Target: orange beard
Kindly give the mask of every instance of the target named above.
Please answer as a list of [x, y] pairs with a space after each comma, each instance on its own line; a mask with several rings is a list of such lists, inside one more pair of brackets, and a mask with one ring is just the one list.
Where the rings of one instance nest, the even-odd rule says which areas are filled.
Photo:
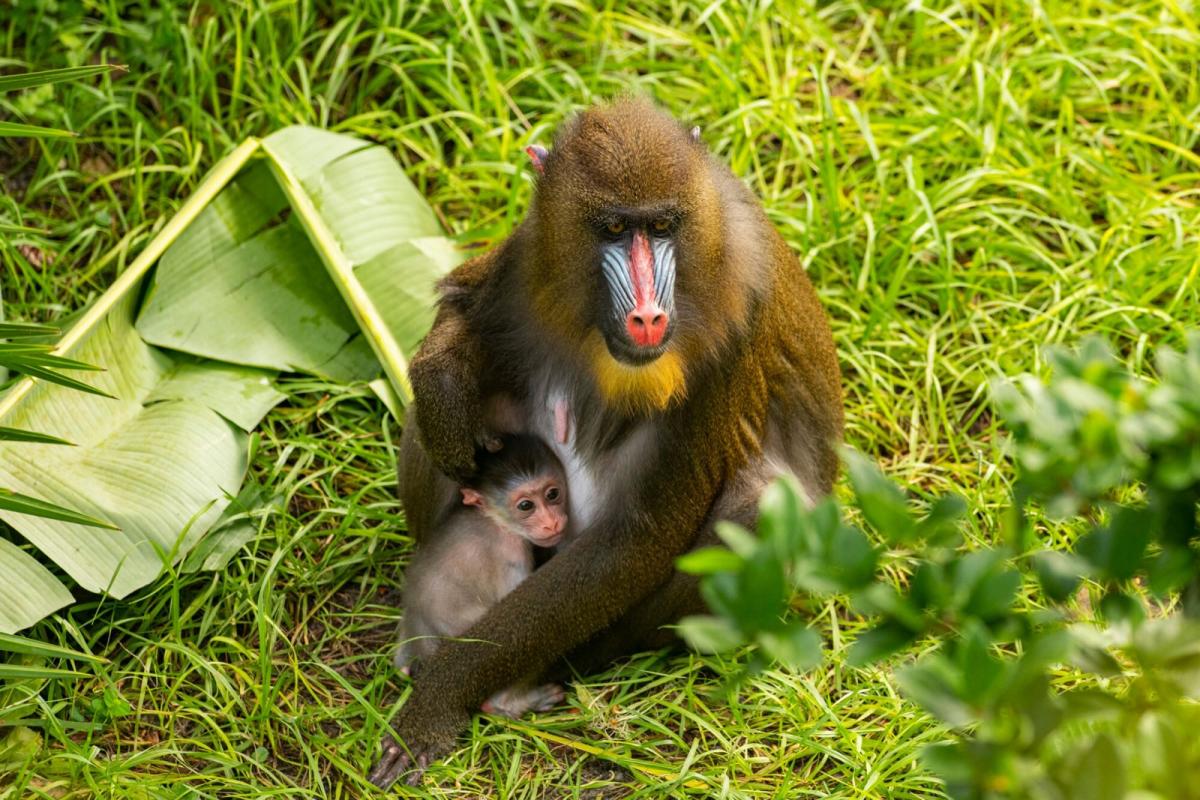
[[687, 392], [682, 360], [674, 350], [669, 350], [654, 361], [644, 365], [629, 365], [621, 363], [612, 357], [598, 331], [591, 331], [584, 343], [584, 354], [590, 366], [599, 391], [606, 403], [628, 414], [647, 413], [664, 410], [674, 401], [682, 399]]

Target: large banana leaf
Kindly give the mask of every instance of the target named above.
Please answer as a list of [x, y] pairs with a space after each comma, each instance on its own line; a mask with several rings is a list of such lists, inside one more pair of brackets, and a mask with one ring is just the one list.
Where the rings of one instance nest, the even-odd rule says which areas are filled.
[[[406, 373], [407, 358], [433, 321], [435, 280], [458, 262], [459, 255], [443, 235], [433, 212], [384, 148], [350, 137], [300, 126], [284, 129], [263, 140], [264, 161], [249, 167], [208, 207], [163, 257], [137, 326], [144, 339], [154, 344], [245, 365], [310, 372], [341, 381], [368, 378], [383, 369], [404, 401], [409, 395]], [[242, 324], [245, 319], [262, 320], [249, 337]]]
[[[265, 161], [250, 166], [208, 206], [165, 254], [155, 274], [148, 300], [137, 321], [138, 332], [150, 343], [216, 359], [278, 370], [300, 370], [339, 380], [365, 379], [379, 373], [379, 366], [349, 311], [293, 214], [282, 217], [288, 203]], [[252, 335], [247, 335], [244, 320], [257, 320]]]
[[434, 282], [461, 258], [442, 235], [434, 213], [384, 149], [315, 129], [294, 127], [280, 131], [263, 141], [271, 164], [296, 213], [403, 402], [411, 398], [407, 377], [407, 357], [431, 325], [434, 312]]
[[0, 398], [0, 426], [41, 432], [76, 444], [0, 441], [0, 486], [109, 522], [116, 531], [8, 511], [0, 516], [25, 539], [22, 546], [0, 539], [0, 632], [17, 631], [70, 602], [70, 591], [44, 564], [51, 560], [82, 589], [122, 597], [156, 578], [166, 566], [184, 558], [221, 516], [244, 480], [248, 434], [282, 395], [272, 386], [275, 373], [296, 370], [338, 381], [368, 380], [383, 371], [401, 402], [408, 400], [407, 359], [433, 319], [434, 281], [460, 260], [429, 207], [383, 147], [303, 126], [245, 143], [218, 165], [196, 193], [112, 287], [67, 332], [52, 354], [98, 365], [105, 370], [78, 378], [111, 398], [25, 378]]
[[[54, 355], [51, 344], [35, 341], [42, 337], [58, 335], [57, 328], [34, 324], [5, 323], [0, 306], [0, 382], [6, 380], [10, 368], [49, 382], [71, 387], [90, 393], [101, 393], [101, 390], [56, 371], [62, 369], [94, 371], [96, 367]], [[106, 522], [14, 491], [9, 487], [0, 486], [0, 510], [30, 514], [99, 527], [113, 527]], [[40, 432], [4, 426], [0, 426], [0, 441], [71, 445], [67, 440]]]
[[87, 395], [53, 384], [39, 383], [10, 417], [15, 426], [48, 432], [75, 443], [76, 447], [16, 443], [0, 445], [0, 484], [113, 523], [119, 530], [110, 531], [44, 518], [0, 512], [2, 517], [84, 588], [121, 597], [154, 579], [173, 558], [188, 551], [222, 511], [228, 494], [237, 494], [246, 469], [247, 433], [282, 396], [270, 384], [270, 375], [257, 370], [212, 362], [180, 361], [144, 342], [132, 326], [132, 294], [115, 307], [75, 351], [81, 359], [109, 367], [88, 380], [114, 397]]

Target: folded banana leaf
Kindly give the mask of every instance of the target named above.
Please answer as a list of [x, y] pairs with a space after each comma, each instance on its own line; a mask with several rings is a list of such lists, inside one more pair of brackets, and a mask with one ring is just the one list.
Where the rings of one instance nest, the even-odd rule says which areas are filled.
[[[147, 584], [194, 549], [240, 491], [246, 473], [249, 435], [282, 396], [273, 383], [279, 372], [305, 372], [336, 382], [370, 381], [382, 372], [388, 381], [371, 383], [392, 409], [408, 400], [407, 360], [433, 320], [435, 280], [461, 260], [432, 211], [385, 148], [351, 137], [297, 125], [242, 145], [214, 168], [200, 187], [108, 291], [69, 327], [53, 352], [103, 368], [73, 376], [102, 395], [25, 377], [0, 398], [0, 426], [57, 437], [73, 444], [0, 440], [0, 487], [111, 524], [113, 530], [3, 509], [0, 518], [21, 535], [13, 542], [0, 535], [0, 633], [22, 629], [73, 601], [71, 586], [120, 598]], [[70, 579], [64, 583], [47, 567], [50, 561]]]

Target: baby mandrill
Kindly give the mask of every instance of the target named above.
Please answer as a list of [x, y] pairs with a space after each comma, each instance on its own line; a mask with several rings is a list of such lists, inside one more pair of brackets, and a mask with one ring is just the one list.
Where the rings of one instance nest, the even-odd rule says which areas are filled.
[[[460, 487], [463, 505], [453, 509], [437, 531], [416, 555], [406, 574], [405, 613], [395, 664], [407, 674], [416, 660], [434, 653], [440, 638], [461, 636], [495, 604], [534, 570], [533, 545], [550, 548], [564, 540], [567, 523], [567, 489], [562, 465], [543, 441], [527, 434], [503, 436], [499, 452], [480, 454], [478, 477]], [[562, 686], [550, 684], [538, 686], [519, 685], [500, 691], [483, 704], [483, 711], [516, 718], [529, 710], [548, 710], [564, 698]]]

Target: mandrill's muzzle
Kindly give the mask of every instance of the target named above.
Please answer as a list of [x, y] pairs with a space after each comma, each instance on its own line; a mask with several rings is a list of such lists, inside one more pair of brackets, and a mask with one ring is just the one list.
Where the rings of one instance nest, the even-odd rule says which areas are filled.
[[675, 266], [674, 245], [669, 237], [649, 237], [643, 228], [634, 228], [630, 234], [603, 246], [602, 265], [613, 313], [610, 319], [615, 323], [605, 336], [611, 354], [619, 360], [631, 363], [644, 363], [661, 355], [669, 339], [673, 319]]

